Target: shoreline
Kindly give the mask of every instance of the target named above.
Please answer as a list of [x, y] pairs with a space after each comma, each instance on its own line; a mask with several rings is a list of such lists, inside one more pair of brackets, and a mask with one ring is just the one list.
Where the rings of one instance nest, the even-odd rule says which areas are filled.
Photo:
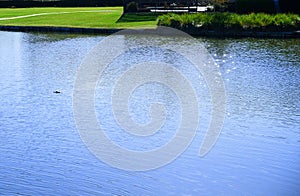
[[45, 26], [6, 26], [0, 25], [0, 31], [4, 31], [21, 32], [51, 32], [56, 33], [54, 32], [61, 33], [69, 33], [88, 34], [112, 34], [124, 29], [110, 28], [92, 28], [72, 27], [65, 27]]
[[296, 38], [300, 38], [300, 31], [266, 31], [248, 30], [250, 31], [242, 30], [214, 30], [201, 30], [192, 28], [190, 28], [185, 29], [179, 29], [193, 36], [220, 38], [275, 38], [279, 39]]
[[[245, 38], [249, 37], [254, 38], [300, 38], [300, 31], [278, 31], [274, 32], [262, 31], [235, 31], [231, 30], [225, 31], [207, 30], [191, 29], [179, 29], [193, 36], [198, 37], [204, 37], [227, 38]], [[120, 28], [121, 29], [115, 28], [95, 28], [73, 27], [66, 27], [44, 26], [11, 26], [7, 25], [7, 26], [0, 25], [0, 31], [24, 32], [48, 32], [67, 33], [90, 34], [100, 34], [107, 35], [112, 34], [124, 29]]]

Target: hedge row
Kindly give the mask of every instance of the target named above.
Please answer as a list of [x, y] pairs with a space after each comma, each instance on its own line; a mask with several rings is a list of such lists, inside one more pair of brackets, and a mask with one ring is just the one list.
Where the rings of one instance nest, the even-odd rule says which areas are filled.
[[207, 30], [247, 30], [270, 31], [291, 31], [300, 29], [300, 16], [296, 14], [274, 14], [276, 15], [259, 13], [243, 14], [241, 15], [233, 13], [209, 13], [187, 14], [175, 14], [170, 14], [162, 15], [158, 17], [158, 24], [160, 25], [172, 27], [182, 29], [191, 28], [195, 28]]

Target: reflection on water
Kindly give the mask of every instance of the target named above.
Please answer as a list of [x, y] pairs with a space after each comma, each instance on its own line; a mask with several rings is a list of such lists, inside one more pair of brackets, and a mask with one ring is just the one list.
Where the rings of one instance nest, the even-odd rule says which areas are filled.
[[[104, 37], [61, 34], [40, 34], [0, 32], [0, 145], [0, 195], [36, 195], [40, 194], [59, 195], [69, 194], [86, 195], [112, 194], [121, 195], [141, 194], [146, 195], [179, 195], [219, 194], [232, 195], [299, 195], [300, 157], [300, 131], [299, 127], [300, 117], [300, 80], [300, 40], [296, 39], [285, 40], [261, 39], [201, 39], [220, 68], [225, 83], [227, 96], [227, 115], [221, 135], [217, 143], [210, 153], [203, 158], [197, 156], [208, 121], [209, 105], [206, 86], [203, 80], [196, 77], [193, 71], [184, 63], [186, 73], [194, 84], [199, 84], [197, 91], [200, 101], [201, 121], [197, 135], [188, 149], [177, 160], [166, 166], [156, 170], [145, 172], [128, 172], [112, 168], [98, 160], [88, 151], [77, 133], [72, 111], [72, 93], [77, 69], [87, 52]], [[138, 88], [132, 97], [130, 104], [134, 113], [133, 118], [142, 124], [148, 121], [147, 111], [150, 101], [160, 101], [166, 103], [172, 118], [178, 118], [179, 113], [176, 109], [179, 102], [172, 92], [163, 86], [157, 84]], [[96, 107], [98, 118], [106, 117], [103, 125], [108, 130], [116, 130], [117, 125], [110, 120], [109, 111], [105, 109], [107, 91], [101, 91], [111, 86], [110, 80], [116, 77], [112, 69], [107, 71], [104, 79], [99, 83], [96, 94], [97, 102]], [[136, 149], [135, 145], [130, 144], [130, 138], [110, 132], [108, 135], [125, 147]], [[169, 121], [165, 129], [176, 127], [178, 122]], [[176, 63], [171, 53], [156, 58], [168, 58]], [[173, 135], [166, 135], [157, 146], [169, 139]], [[159, 54], [147, 51], [150, 59]], [[141, 147], [147, 149], [152, 146], [148, 143]], [[126, 62], [130, 65], [134, 58], [128, 58]], [[60, 90], [62, 94], [54, 94], [53, 90]], [[141, 56], [145, 58], [144, 52]]]

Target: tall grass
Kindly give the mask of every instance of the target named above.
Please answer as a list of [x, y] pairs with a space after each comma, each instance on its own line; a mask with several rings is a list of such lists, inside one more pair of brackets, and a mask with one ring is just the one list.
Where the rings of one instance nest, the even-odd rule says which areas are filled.
[[241, 15], [234, 13], [208, 13], [186, 14], [178, 14], [170, 13], [158, 17], [158, 24], [160, 25], [173, 27], [182, 29], [187, 28], [195, 28], [213, 30], [218, 30], [222, 29], [227, 30], [256, 30], [273, 31], [296, 30], [300, 30], [300, 19], [299, 15], [295, 14], [277, 14], [273, 15], [271, 14], [257, 13], [245, 14]]

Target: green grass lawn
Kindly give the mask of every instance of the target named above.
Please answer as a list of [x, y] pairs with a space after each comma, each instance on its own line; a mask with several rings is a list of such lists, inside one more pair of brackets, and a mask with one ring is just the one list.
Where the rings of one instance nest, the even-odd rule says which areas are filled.
[[[122, 7], [93, 7], [88, 8], [0, 8], [0, 25], [30, 26], [51, 26], [74, 27], [82, 27], [105, 28], [152, 28], [156, 27], [156, 16], [148, 13], [144, 14], [137, 14], [130, 16], [126, 15], [124, 16], [122, 15], [123, 11]], [[8, 20], [3, 20], [3, 18], [7, 18], [14, 17], [30, 15], [35, 14], [40, 14], [43, 13], [52, 13], [49, 14], [24, 18], [20, 18]]]

